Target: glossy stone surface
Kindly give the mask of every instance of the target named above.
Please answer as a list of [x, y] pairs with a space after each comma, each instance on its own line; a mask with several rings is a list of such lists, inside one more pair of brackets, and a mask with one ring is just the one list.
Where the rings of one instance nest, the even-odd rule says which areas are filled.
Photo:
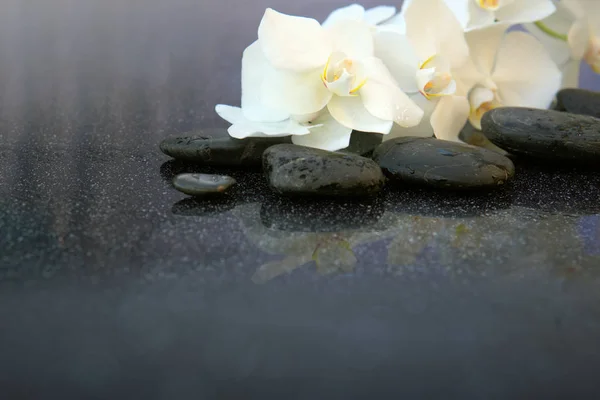
[[230, 187], [236, 183], [235, 179], [224, 175], [198, 174], [179, 174], [173, 180], [173, 187], [183, 193], [194, 196], [208, 196], [217, 195], [225, 193], [228, 189]]
[[218, 166], [244, 166], [257, 167], [261, 165], [263, 152], [272, 145], [291, 142], [290, 137], [280, 138], [250, 138], [241, 140], [229, 137], [226, 129], [207, 129], [171, 136], [161, 141], [160, 148], [162, 152], [178, 160], [205, 165]]
[[555, 109], [559, 111], [563, 111], [571, 113], [592, 116], [600, 119], [600, 94], [599, 92], [582, 89], [569, 88], [561, 90], [557, 94], [557, 101]]
[[485, 113], [482, 119], [482, 131], [487, 138], [500, 147], [512, 153], [527, 157], [563, 163], [600, 164], [600, 119], [583, 115], [579, 115], [550, 110], [505, 107], [492, 110]]
[[293, 196], [314, 196], [361, 197], [375, 195], [380, 191], [384, 183], [384, 177], [380, 168], [370, 159], [353, 154], [333, 152], [288, 144], [281, 144], [269, 148], [263, 155], [263, 169], [272, 189], [278, 193]]
[[[510, 399], [593, 398], [598, 393], [600, 290], [600, 175], [592, 168], [554, 168], [518, 163], [511, 190], [474, 194], [387, 187], [371, 202], [284, 202], [270, 190], [262, 172], [181, 164], [162, 154], [157, 145], [170, 133], [228, 126], [213, 113], [216, 103], [240, 104], [240, 58], [245, 47], [256, 39], [257, 27], [266, 7], [323, 21], [331, 10], [349, 2], [323, 0], [318, 2], [149, 0], [24, 1], [3, 1], [0, 16], [0, 383], [1, 399], [139, 399], [150, 400], [211, 399]], [[229, 175], [239, 182], [222, 201], [193, 199], [171, 188], [174, 175], [187, 172]], [[600, 80], [583, 65], [584, 86], [600, 88]], [[384, 3], [367, 0], [360, 3], [369, 8]]]
[[507, 158], [496, 152], [460, 143], [440, 140], [433, 138], [402, 137], [385, 142], [374, 151], [373, 158], [380, 166], [388, 178], [398, 184], [414, 184], [438, 188], [455, 189], [495, 188], [503, 185], [513, 177], [515, 172], [513, 163]]

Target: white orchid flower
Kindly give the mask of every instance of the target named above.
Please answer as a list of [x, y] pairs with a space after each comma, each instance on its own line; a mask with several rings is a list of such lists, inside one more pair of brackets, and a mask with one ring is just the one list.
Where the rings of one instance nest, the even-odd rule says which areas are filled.
[[468, 48], [461, 25], [443, 0], [420, 0], [410, 2], [400, 14], [381, 27], [375, 37], [375, 54], [384, 61], [403, 90], [426, 112], [420, 125], [409, 129], [392, 131], [388, 138], [394, 138], [400, 136], [435, 136], [440, 139], [459, 141], [458, 136], [469, 116], [469, 107], [466, 93], [457, 93], [457, 84], [452, 73], [468, 61]]
[[561, 0], [557, 5], [557, 12], [545, 19], [534, 24], [528, 24], [524, 26], [543, 43], [551, 54], [554, 60], [561, 68], [563, 72], [563, 80], [562, 87], [579, 87], [580, 64], [583, 59], [595, 72], [600, 74], [600, 1], [592, 0]]
[[234, 125], [229, 130], [230, 135], [237, 138], [256, 136], [292, 136], [292, 143], [329, 150], [338, 150], [348, 146], [352, 130], [388, 134], [394, 123], [404, 127], [416, 126], [421, 120], [423, 112], [400, 88], [382, 61], [374, 57], [373, 31], [366, 22], [357, 20], [338, 20], [325, 29], [314, 19], [286, 15], [267, 8], [259, 27], [257, 40], [244, 53], [242, 64], [242, 108], [219, 105], [215, 108], [220, 116]]
[[444, 0], [449, 7], [453, 11], [463, 27], [467, 31], [484, 28], [499, 22], [513, 25], [532, 22], [545, 18], [555, 12], [555, 6], [552, 0]]
[[367, 10], [362, 6], [358, 4], [353, 4], [334, 10], [325, 20], [322, 25], [324, 27], [330, 27], [341, 21], [350, 20], [363, 21], [372, 26], [376, 26], [392, 18], [396, 13], [396, 8], [392, 6], [378, 6]]
[[471, 61], [458, 73], [457, 80], [463, 91], [469, 91], [470, 114], [469, 119], [475, 128], [481, 129], [481, 118], [486, 111], [497, 107], [506, 106], [548, 108], [560, 87], [561, 79], [561, 72], [541, 43], [533, 36], [525, 32], [515, 31], [506, 33], [508, 25], [499, 24], [487, 28], [467, 33], [466, 38], [469, 45]]

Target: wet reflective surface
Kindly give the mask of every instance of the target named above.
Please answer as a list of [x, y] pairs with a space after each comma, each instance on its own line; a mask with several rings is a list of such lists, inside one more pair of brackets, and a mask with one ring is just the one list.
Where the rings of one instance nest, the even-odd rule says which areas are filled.
[[[77, 3], [64, 0], [59, 8], [10, 3], [0, 25], [0, 65], [0, 322], [0, 387], [12, 398], [46, 398], [50, 393], [71, 398], [252, 398], [272, 395], [282, 398], [362, 398], [393, 393], [409, 397], [478, 398], [581, 396], [597, 388], [600, 322], [600, 177], [597, 171], [518, 163], [514, 184], [496, 192], [468, 194], [386, 188], [380, 197], [367, 201], [293, 200], [278, 197], [269, 190], [261, 172], [192, 167], [170, 160], [158, 151], [158, 142], [168, 134], [205, 126], [223, 126], [211, 109], [216, 102], [236, 103], [239, 96], [239, 58], [267, 3], [171, 1]], [[230, 174], [239, 182], [224, 199], [193, 200], [174, 190], [169, 181], [180, 171]], [[279, 10], [323, 18], [330, 9], [343, 3], [332, 1], [282, 5]], [[600, 84], [585, 72], [586, 87], [600, 89]]]

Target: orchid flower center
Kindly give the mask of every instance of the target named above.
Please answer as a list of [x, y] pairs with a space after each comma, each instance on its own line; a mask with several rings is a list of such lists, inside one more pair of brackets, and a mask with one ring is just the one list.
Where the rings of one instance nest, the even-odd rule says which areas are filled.
[[363, 73], [363, 69], [360, 62], [347, 57], [344, 53], [338, 52], [331, 54], [323, 71], [321, 78], [325, 86], [334, 94], [341, 96], [357, 96], [359, 90], [363, 87], [366, 82], [366, 78]]
[[450, 71], [449, 65], [438, 55], [434, 55], [420, 65], [416, 78], [420, 93], [429, 100], [436, 97], [455, 94], [456, 89], [456, 83]]
[[469, 119], [473, 125], [478, 129], [481, 129], [481, 119], [486, 112], [498, 107], [502, 105], [495, 90], [484, 87], [477, 87], [472, 89], [468, 97], [470, 105], [470, 114]]
[[590, 41], [588, 48], [584, 56], [584, 60], [590, 65], [594, 72], [600, 74], [600, 37], [593, 37]]
[[498, 9], [500, 5], [500, 0], [475, 0], [476, 2], [482, 9], [490, 11], [494, 11]]

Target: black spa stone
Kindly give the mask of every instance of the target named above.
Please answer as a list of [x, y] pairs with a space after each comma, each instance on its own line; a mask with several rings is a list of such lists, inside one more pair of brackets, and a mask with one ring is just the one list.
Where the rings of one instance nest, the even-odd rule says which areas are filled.
[[514, 176], [514, 166], [511, 160], [496, 152], [465, 144], [432, 138], [402, 137], [385, 142], [374, 151], [373, 158], [380, 166], [387, 177], [398, 184], [415, 184], [438, 188], [456, 189], [483, 188], [497, 187], [504, 184]]
[[556, 110], [561, 111], [565, 111], [571, 113], [592, 116], [600, 119], [600, 93], [598, 92], [581, 89], [569, 88], [561, 90], [557, 94]]
[[511, 107], [493, 109], [483, 115], [482, 122], [483, 132], [489, 140], [498, 146], [512, 153], [527, 157], [565, 163], [579, 163], [596, 164], [600, 163], [600, 119], [589, 116], [568, 113], [551, 110]]
[[276, 192], [286, 195], [335, 196], [353, 197], [373, 195], [380, 191], [384, 183], [384, 177], [380, 169], [374, 161], [354, 154], [338, 153], [289, 144], [281, 144], [269, 148], [263, 155], [263, 168], [272, 189]]

